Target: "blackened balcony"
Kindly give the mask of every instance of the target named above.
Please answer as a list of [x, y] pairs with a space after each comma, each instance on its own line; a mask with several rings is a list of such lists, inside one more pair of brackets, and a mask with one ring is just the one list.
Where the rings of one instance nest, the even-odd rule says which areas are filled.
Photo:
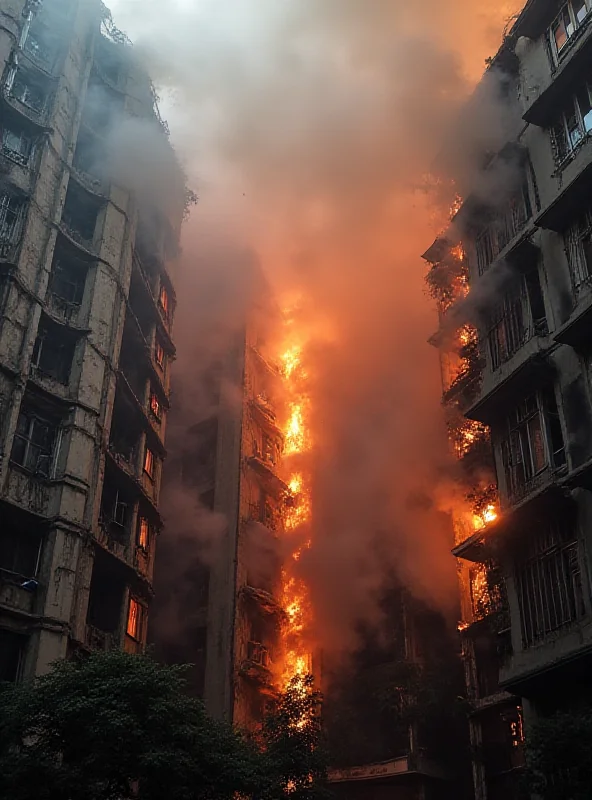
[[42, 15], [36, 15], [31, 25], [23, 47], [23, 52], [37, 67], [48, 73], [52, 73], [64, 41], [60, 30], [47, 24]]
[[12, 84], [5, 95], [13, 107], [33, 122], [43, 125], [46, 120], [52, 100], [52, 82], [50, 78], [34, 70], [19, 66], [12, 78]]
[[74, 248], [62, 247], [56, 247], [53, 260], [47, 298], [47, 309], [53, 317], [70, 326], [81, 326], [81, 310], [90, 263], [89, 261], [78, 257]]
[[481, 231], [478, 235], [475, 243], [478, 273], [481, 275], [489, 269], [493, 263], [506, 257], [509, 251], [514, 247], [532, 215], [532, 211], [528, 191], [528, 185], [525, 183], [520, 190], [510, 197], [505, 208], [495, 213], [494, 217]]
[[105, 146], [102, 140], [87, 130], [81, 128], [78, 135], [72, 166], [75, 177], [89, 191], [101, 195], [106, 194], [106, 182], [104, 172], [101, 166], [106, 161]]
[[279, 477], [276, 472], [277, 468], [276, 462], [263, 455], [260, 451], [256, 450], [254, 454], [248, 459], [248, 463], [266, 488], [276, 497], [283, 493], [288, 493], [288, 487]]
[[273, 676], [271, 671], [272, 661], [270, 653], [267, 647], [259, 642], [249, 641], [247, 647], [247, 658], [243, 660], [240, 666], [239, 673], [241, 676], [257, 685], [261, 689], [273, 690]]

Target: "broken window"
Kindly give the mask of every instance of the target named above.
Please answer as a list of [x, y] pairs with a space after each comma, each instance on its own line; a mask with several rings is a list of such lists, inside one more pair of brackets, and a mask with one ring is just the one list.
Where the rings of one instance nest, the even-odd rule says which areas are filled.
[[134, 639], [139, 641], [142, 639], [147, 611], [146, 607], [142, 604], [134, 597], [130, 597], [129, 606], [127, 625], [126, 631], [128, 635]]
[[550, 38], [553, 45], [554, 53], [557, 60], [563, 55], [564, 48], [572, 38], [578, 29], [582, 27], [587, 21], [589, 13], [592, 9], [592, 4], [591, 0], [571, 0], [563, 6], [559, 14], [552, 24], [550, 30]]
[[556, 520], [542, 521], [536, 527], [536, 536], [532, 537], [526, 554], [517, 567], [516, 574], [523, 646], [529, 647], [543, 639], [551, 632], [560, 628], [585, 615], [579, 548], [574, 527], [570, 524]]
[[127, 529], [129, 521], [130, 505], [119, 492], [120, 491], [107, 484], [104, 488], [101, 504], [101, 523], [110, 530], [116, 529], [115, 532], [122, 532]]
[[140, 548], [147, 551], [149, 548], [151, 537], [151, 527], [147, 517], [139, 516], [138, 528], [137, 543]]
[[46, 478], [50, 477], [58, 435], [59, 425], [57, 421], [47, 418], [33, 406], [25, 404], [21, 410], [18, 420], [11, 455], [11, 461], [16, 464], [35, 474]]
[[156, 420], [160, 422], [162, 417], [162, 407], [158, 396], [154, 390], [151, 390], [150, 399], [150, 410], [153, 416]]
[[62, 214], [62, 222], [70, 236], [88, 248], [92, 249], [100, 206], [100, 202], [94, 197], [72, 181], [68, 187], [65, 203]]
[[554, 391], [550, 388], [542, 392], [530, 395], [512, 412], [507, 421], [509, 435], [502, 443], [502, 456], [505, 472], [507, 493], [510, 498], [517, 499], [531, 490], [538, 475], [548, 467], [559, 468], [565, 464], [565, 451], [562, 431]]
[[24, 199], [20, 195], [5, 193], [0, 194], [0, 258], [7, 258], [9, 254], [12, 250], [19, 242], [23, 224], [26, 206]]
[[11, 95], [37, 114], [41, 115], [47, 110], [49, 103], [49, 80], [38, 75], [29, 70], [19, 67], [14, 76], [14, 80], [12, 84]]
[[101, 176], [99, 165], [105, 161], [104, 147], [103, 143], [97, 137], [82, 128], [79, 132], [73, 160], [73, 165], [76, 170], [89, 176], [96, 181], [100, 181]]
[[158, 337], [155, 340], [154, 353], [155, 359], [158, 366], [163, 370], [165, 365], [165, 354], [164, 349]]
[[76, 341], [71, 332], [58, 324], [46, 319], [42, 319], [33, 351], [31, 366], [33, 371], [52, 378], [66, 386], [69, 381]]
[[[101, 548], [96, 548], [91, 580], [87, 616], [87, 624], [94, 629], [93, 633], [98, 631], [109, 634], [114, 633], [120, 629], [125, 587], [124, 580], [122, 573], [109, 555], [103, 552]], [[92, 636], [93, 642], [105, 644], [105, 636]]]
[[27, 638], [20, 634], [5, 630], [0, 630], [0, 683], [5, 682], [18, 682], [21, 678], [24, 661], [27, 642]]
[[53, 261], [49, 288], [51, 300], [52, 310], [57, 312], [66, 319], [71, 319], [77, 312], [82, 302], [88, 270], [88, 263], [78, 259], [64, 250], [56, 250]]
[[9, 158], [18, 163], [24, 166], [27, 164], [31, 155], [33, 141], [30, 132], [15, 122], [11, 122], [9, 127], [7, 124], [2, 127], [1, 141], [2, 141], [2, 153]]
[[585, 286], [589, 285], [592, 280], [592, 207], [589, 207], [570, 227], [564, 234], [564, 241], [574, 287], [577, 293]]
[[148, 475], [151, 480], [154, 480], [155, 474], [156, 463], [156, 459], [153, 451], [146, 447], [145, 451], [143, 468], [144, 472]]

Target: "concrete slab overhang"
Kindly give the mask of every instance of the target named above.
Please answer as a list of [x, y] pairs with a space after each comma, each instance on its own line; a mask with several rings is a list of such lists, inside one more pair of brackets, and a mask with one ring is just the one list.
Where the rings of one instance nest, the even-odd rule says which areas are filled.
[[[589, 155], [588, 162], [576, 175], [572, 180], [567, 183], [559, 194], [542, 212], [535, 221], [537, 226], [560, 233], [576, 218], [580, 215], [582, 210], [589, 201], [590, 193], [592, 186], [592, 150]], [[586, 141], [584, 146], [590, 149], [591, 141]], [[582, 150], [581, 157], [585, 156]]]
[[550, 81], [543, 89], [523, 114], [523, 119], [527, 122], [540, 127], [548, 127], [557, 115], [557, 111], [562, 107], [564, 100], [569, 94], [574, 83], [580, 76], [584, 76], [584, 71], [590, 57], [592, 41], [592, 20], [588, 20], [574, 35], [574, 40], [572, 44], [565, 46], [570, 48], [563, 57], [554, 73], [552, 73]]
[[577, 350], [586, 350], [592, 348], [592, 287], [588, 287], [589, 291], [584, 295], [581, 296], [574, 310], [567, 321], [554, 335], [554, 340], [561, 344], [566, 344]]

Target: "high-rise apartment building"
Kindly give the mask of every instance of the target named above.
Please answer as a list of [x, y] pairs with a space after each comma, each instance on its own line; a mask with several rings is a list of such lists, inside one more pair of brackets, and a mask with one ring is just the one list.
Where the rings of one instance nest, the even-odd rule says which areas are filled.
[[[194, 547], [188, 541], [186, 566], [180, 563], [173, 538], [162, 542], [162, 561], [157, 574], [157, 586], [165, 605], [183, 583], [183, 599], [178, 614], [187, 614], [189, 622], [170, 638], [165, 624], [155, 631], [156, 646], [164, 660], [195, 664], [189, 678], [193, 692], [202, 697], [210, 714], [248, 727], [261, 721], [266, 702], [280, 689], [283, 651], [282, 627], [284, 622], [280, 549], [286, 511], [296, 500], [282, 477], [281, 460], [284, 438], [277, 416], [283, 378], [279, 365], [272, 360], [273, 344], [267, 337], [270, 321], [280, 316], [262, 277], [257, 275], [242, 325], [239, 320], [222, 355], [202, 375], [202, 406], [174, 423], [183, 429], [168, 465], [165, 481], [177, 491], [179, 486], [200, 505], [193, 524]], [[204, 558], [194, 552], [197, 541], [204, 544]], [[213, 540], [209, 528], [217, 528]]]
[[122, 647], [137, 653], [144, 646], [148, 605], [151, 599], [155, 536], [160, 526], [158, 506], [168, 398], [169, 364], [175, 352], [170, 334], [175, 297], [168, 266], [175, 256], [184, 198], [180, 187], [177, 208], [163, 207], [160, 197], [137, 196], [113, 169], [117, 162], [132, 168], [129, 137], [120, 134], [131, 119], [135, 131], [148, 131], [156, 149], [145, 161], [173, 155], [156, 111], [153, 88], [100, 0], [0, 0], [0, 24], [0, 679], [13, 680], [45, 671], [51, 662], [80, 648], [89, 650]]
[[[441, 309], [441, 328], [433, 343], [440, 347], [448, 374], [444, 397], [474, 525], [457, 524], [457, 541], [453, 552], [459, 560], [464, 617], [460, 626], [467, 678], [476, 798], [486, 800], [521, 796], [517, 774], [523, 763], [523, 741], [538, 719], [589, 700], [592, 605], [590, 574], [592, 493], [592, 375], [590, 371], [592, 302], [591, 195], [592, 133], [592, 7], [588, 0], [560, 2], [528, 1], [490, 66], [485, 80], [498, 83], [498, 113], [510, 121], [508, 137], [495, 152], [483, 153], [484, 166], [474, 185], [468, 188], [450, 229], [424, 254], [431, 266], [427, 278]], [[454, 317], [470, 284], [469, 317]]]

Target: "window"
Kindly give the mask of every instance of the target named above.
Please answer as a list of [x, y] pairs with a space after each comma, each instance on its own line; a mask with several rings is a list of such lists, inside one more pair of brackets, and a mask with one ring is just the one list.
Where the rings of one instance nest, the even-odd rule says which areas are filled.
[[27, 54], [47, 71], [52, 71], [58, 51], [60, 42], [59, 36], [55, 33], [36, 16], [31, 26], [24, 45], [24, 49]]
[[46, 109], [48, 104], [49, 92], [47, 81], [36, 78], [29, 71], [19, 68], [15, 75], [11, 93], [19, 101], [38, 114], [42, 114]]
[[52, 378], [62, 384], [68, 385], [75, 347], [75, 340], [68, 330], [64, 330], [61, 326], [46, 319], [40, 323], [38, 334], [34, 347], [31, 366], [33, 371]]
[[501, 303], [495, 308], [490, 320], [490, 327], [488, 338], [492, 369], [495, 370], [508, 360], [534, 335], [543, 335], [547, 333], [546, 317], [542, 292], [538, 273], [536, 269], [525, 275], [512, 292], [508, 292]]
[[532, 213], [528, 183], [525, 177], [520, 188], [511, 194], [505, 202], [504, 207], [496, 211], [477, 236], [475, 242], [478, 269], [480, 274], [484, 273], [501, 252], [524, 227]]
[[576, 292], [582, 290], [584, 286], [590, 284], [592, 277], [592, 206], [586, 210], [564, 234], [564, 240], [573, 283]]
[[159, 399], [157, 394], [152, 390], [150, 396], [150, 410], [152, 414], [157, 421], [161, 421], [162, 415], [162, 407]]
[[548, 467], [559, 468], [565, 464], [565, 451], [559, 415], [553, 389], [551, 388], [546, 391], [528, 396], [512, 413], [506, 422], [510, 433], [502, 443], [502, 458], [504, 466], [506, 482], [506, 490], [509, 498], [516, 500], [535, 488], [537, 476]]
[[165, 356], [164, 349], [161, 343], [157, 337], [155, 343], [154, 353], [156, 362], [158, 366], [162, 369], [164, 369], [165, 361]]
[[[57, 305], [65, 310], [75, 311], [79, 308], [82, 302], [88, 270], [88, 264], [72, 257], [68, 257], [64, 254], [58, 254], [53, 263], [50, 281], [50, 292], [53, 299], [58, 301]], [[54, 307], [57, 303], [51, 303]]]
[[33, 578], [37, 573], [42, 540], [41, 534], [27, 529], [20, 529], [9, 527], [8, 531], [4, 526], [0, 538], [0, 569], [25, 578]]
[[19, 416], [11, 454], [11, 461], [23, 467], [34, 474], [50, 478], [55, 446], [57, 441], [58, 427], [56, 422], [43, 417], [35, 410], [24, 406]]
[[4, 127], [2, 131], [2, 151], [4, 155], [22, 165], [26, 165], [30, 157], [32, 149], [32, 140], [30, 135], [22, 129], [17, 128], [16, 125], [10, 128]]
[[579, 144], [592, 132], [592, 79], [581, 84], [575, 94], [569, 97], [558, 119], [551, 129], [551, 136], [555, 159], [558, 165], [570, 157]]
[[147, 447], [145, 451], [144, 462], [143, 468], [145, 473], [153, 480], [155, 475], [155, 466], [156, 462], [154, 453]]
[[526, 555], [518, 566], [516, 574], [523, 646], [528, 647], [538, 642], [551, 632], [560, 628], [581, 617], [585, 612], [581, 576], [579, 547], [574, 530], [569, 526], [553, 520], [536, 526], [536, 535], [532, 539]]
[[25, 210], [25, 201], [18, 196], [5, 193], [0, 195], [0, 257], [7, 257], [8, 254], [19, 241], [23, 223]]
[[249, 641], [248, 644], [248, 652], [247, 656], [248, 660], [265, 668], [270, 668], [272, 661], [268, 648], [262, 644], [257, 642]]
[[144, 624], [146, 613], [146, 609], [140, 602], [131, 596], [129, 604], [128, 618], [126, 631], [129, 636], [137, 640], [141, 640], [143, 635]]
[[151, 529], [150, 525], [148, 521], [145, 517], [140, 517], [138, 527], [138, 537], [137, 542], [139, 547], [147, 551], [149, 547], [151, 536]]
[[159, 295], [159, 306], [167, 320], [169, 319], [170, 304], [169, 303], [169, 296], [166, 287], [163, 285], [161, 285]]
[[69, 185], [62, 214], [62, 221], [71, 237], [87, 247], [92, 247], [96, 228], [100, 204], [97, 200], [88, 193], [71, 182]]
[[263, 459], [275, 466], [277, 459], [277, 448], [274, 442], [270, 437], [263, 433], [263, 438], [262, 442], [263, 448]]
[[557, 17], [551, 25], [550, 34], [551, 41], [553, 45], [554, 53], [557, 60], [562, 57], [564, 49], [579, 28], [583, 26], [587, 20], [589, 14], [592, 7], [590, 0], [570, 0], [570, 2], [566, 3]]
[[0, 682], [17, 682], [21, 679], [27, 641], [27, 638], [19, 634], [4, 630], [0, 630]]

